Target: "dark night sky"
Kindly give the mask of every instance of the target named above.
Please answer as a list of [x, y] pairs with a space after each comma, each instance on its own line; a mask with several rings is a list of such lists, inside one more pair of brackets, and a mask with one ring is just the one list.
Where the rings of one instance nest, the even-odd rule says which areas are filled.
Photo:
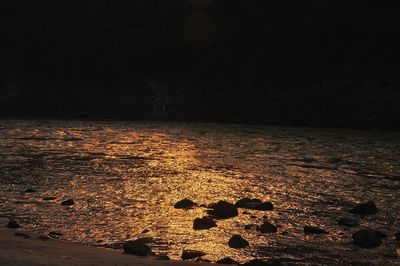
[[0, 30], [3, 46], [0, 67], [0, 115], [8, 116], [60, 117], [207, 121], [331, 127], [348, 127], [382, 129], [400, 129], [400, 43], [398, 39], [400, 14], [399, 3], [388, 1], [327, 1], [205, 0], [75, 1], [3, 1], [0, 5]]

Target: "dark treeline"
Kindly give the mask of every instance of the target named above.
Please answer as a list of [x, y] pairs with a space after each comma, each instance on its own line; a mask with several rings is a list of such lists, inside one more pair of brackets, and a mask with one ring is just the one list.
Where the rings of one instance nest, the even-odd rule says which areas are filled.
[[347, 127], [400, 130], [400, 8], [389, 1], [314, 1], [286, 0], [279, 1], [257, 0], [136, 0], [126, 1], [104, 0], [57, 1], [51, 0], [22, 0], [0, 2], [0, 31], [2, 43], [0, 70], [0, 116], [23, 116], [174, 120], [197, 121], [212, 121], [330, 127]]

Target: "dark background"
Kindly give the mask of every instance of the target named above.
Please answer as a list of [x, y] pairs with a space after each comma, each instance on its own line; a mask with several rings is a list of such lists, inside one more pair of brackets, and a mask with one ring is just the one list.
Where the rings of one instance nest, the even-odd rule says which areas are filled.
[[400, 130], [400, 8], [396, 1], [375, 1], [225, 0], [204, 1], [200, 0], [133, 0], [129, 1], [105, 0], [58, 1], [50, 0], [10, 0], [0, 2], [0, 30], [2, 46], [0, 56], [0, 115], [16, 117], [89, 118], [231, 122], [298, 126], [341, 127]]

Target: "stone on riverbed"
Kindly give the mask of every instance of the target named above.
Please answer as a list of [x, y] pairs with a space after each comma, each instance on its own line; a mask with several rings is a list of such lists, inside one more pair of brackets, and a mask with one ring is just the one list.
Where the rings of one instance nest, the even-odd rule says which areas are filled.
[[151, 248], [147, 245], [145, 244], [148, 243], [147, 239], [143, 239], [145, 238], [141, 239], [126, 241], [123, 245], [123, 247], [124, 253], [129, 254], [141, 256], [146, 256], [152, 254]]
[[175, 203], [174, 208], [181, 209], [191, 209], [197, 206], [197, 204], [191, 200], [186, 198], [184, 199], [179, 201]]
[[338, 220], [338, 224], [346, 227], [354, 227], [358, 226], [358, 221], [354, 219], [345, 217], [346, 218], [341, 218]]
[[307, 234], [327, 234], [327, 230], [326, 232], [325, 230], [318, 227], [312, 226], [304, 226], [304, 233]]
[[68, 199], [62, 202], [61, 203], [62, 206], [71, 206], [75, 204], [74, 200], [72, 199]]
[[263, 211], [269, 210], [273, 210], [273, 204], [270, 202], [262, 202], [261, 200], [257, 199], [244, 198], [239, 200], [235, 203], [235, 205], [237, 208], [241, 208], [257, 210], [265, 210]]
[[242, 237], [243, 236], [237, 235], [233, 235], [230, 239], [228, 243], [229, 247], [234, 248], [244, 248], [248, 246], [249, 246], [249, 242]]
[[350, 211], [351, 213], [359, 215], [372, 215], [377, 213], [378, 212], [378, 208], [377, 207], [373, 201], [368, 201], [365, 203], [361, 203], [357, 205], [352, 209]]
[[205, 255], [207, 254], [201, 251], [191, 250], [183, 250], [181, 257], [184, 260], [188, 260], [204, 256]]
[[243, 266], [279, 266], [284, 265], [278, 260], [274, 259], [269, 261], [264, 261], [259, 259], [256, 259], [252, 260], [243, 264], [240, 265]]
[[382, 238], [384, 238], [385, 234], [381, 232], [375, 230], [369, 229], [363, 229], [356, 232], [352, 235], [353, 241], [354, 244], [360, 247], [367, 248], [371, 248], [379, 246], [382, 242]]
[[210, 205], [210, 208], [213, 209], [209, 211], [209, 213], [213, 218], [218, 219], [225, 219], [234, 217], [238, 215], [238, 211], [236, 207], [232, 204], [228, 202], [224, 201], [218, 201], [220, 202]]
[[11, 229], [16, 229], [20, 227], [21, 227], [17, 222], [16, 220], [12, 219], [10, 219], [6, 226]]
[[47, 197], [43, 197], [42, 200], [47, 201], [49, 201], [57, 199], [56, 197], [46, 196]]
[[260, 225], [259, 229], [261, 233], [276, 233], [277, 231], [277, 226], [274, 225], [266, 221], [263, 221], [265, 222], [261, 225]]
[[194, 230], [200, 230], [209, 229], [213, 227], [217, 227], [217, 225], [213, 219], [209, 217], [205, 217], [201, 218], [197, 218], [194, 220], [193, 227]]
[[33, 188], [27, 188], [25, 191], [25, 193], [32, 193], [37, 192], [37, 190]]
[[222, 259], [221, 259], [215, 262], [218, 264], [237, 265], [240, 263], [236, 261], [229, 257], [227, 257]]

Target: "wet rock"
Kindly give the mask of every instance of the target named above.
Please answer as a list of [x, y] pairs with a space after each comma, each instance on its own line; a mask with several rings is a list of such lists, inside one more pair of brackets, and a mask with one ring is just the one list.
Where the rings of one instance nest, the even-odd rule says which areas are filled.
[[156, 256], [156, 260], [170, 260], [170, 257], [166, 254], [159, 254]]
[[64, 201], [60, 204], [63, 206], [71, 206], [75, 204], [74, 200], [72, 199], [68, 199]]
[[359, 215], [372, 215], [377, 213], [378, 212], [378, 208], [377, 207], [373, 201], [367, 201], [366, 203], [362, 203], [357, 205], [352, 209], [350, 211], [351, 213]]
[[17, 222], [16, 220], [10, 219], [6, 226], [7, 227], [12, 229], [16, 229], [21, 227]]
[[233, 235], [230, 239], [228, 243], [229, 247], [232, 248], [244, 248], [248, 246], [249, 246], [249, 242], [242, 237], [243, 236], [237, 235]]
[[379, 246], [382, 242], [382, 235], [384, 235], [384, 234], [378, 231], [369, 229], [363, 229], [356, 232], [352, 235], [353, 241], [353, 243], [357, 246], [365, 248], [371, 248]]
[[202, 258], [203, 257], [198, 257], [200, 258], [196, 258], [195, 262], [196, 260], [196, 262], [211, 263], [211, 260]]
[[256, 210], [267, 211], [273, 210], [273, 204], [270, 202], [265, 202], [261, 203], [261, 204], [257, 206]]
[[191, 200], [186, 198], [184, 199], [179, 201], [175, 203], [174, 208], [181, 209], [191, 209], [197, 206], [197, 204]]
[[33, 188], [27, 188], [25, 191], [25, 193], [32, 193], [37, 192], [37, 190]]
[[259, 259], [255, 259], [240, 265], [245, 266], [279, 266], [283, 265], [279, 260], [275, 260], [265, 261]]
[[225, 219], [237, 216], [238, 215], [238, 211], [236, 207], [232, 204], [228, 202], [224, 201], [219, 201], [218, 203], [214, 204], [213, 203], [210, 207], [212, 210], [209, 211], [209, 214], [213, 216], [213, 218], [218, 219]]
[[181, 258], [184, 260], [188, 260], [204, 256], [205, 255], [207, 254], [201, 251], [191, 250], [184, 250], [182, 253]]
[[396, 241], [400, 241], [400, 232], [397, 232], [394, 236]]
[[273, 204], [270, 202], [262, 202], [261, 200], [257, 199], [244, 198], [239, 200], [234, 205], [238, 208], [243, 208], [257, 210], [265, 210], [263, 211], [269, 210], [273, 210]]
[[240, 263], [236, 261], [229, 257], [227, 257], [222, 259], [221, 259], [215, 262], [218, 264], [237, 265]]
[[213, 227], [217, 227], [217, 225], [213, 219], [209, 217], [205, 217], [201, 218], [196, 218], [193, 223], [193, 229], [196, 230], [200, 230], [209, 229]]
[[258, 199], [243, 198], [239, 200], [234, 205], [238, 208], [244, 208], [253, 209], [258, 205], [262, 203], [262, 201]]
[[327, 234], [327, 230], [326, 232], [325, 230], [318, 227], [312, 226], [304, 226], [304, 233], [307, 234]]
[[355, 227], [359, 225], [358, 221], [354, 219], [350, 218], [341, 218], [338, 220], [338, 224], [346, 227]]
[[28, 239], [32, 237], [31, 236], [25, 233], [17, 232], [15, 232], [14, 235], [17, 236], [24, 237], [24, 239]]
[[260, 225], [259, 229], [261, 233], [276, 233], [277, 231], [277, 226], [274, 225], [266, 221], [263, 221], [265, 222], [261, 225]]
[[50, 240], [50, 237], [49, 237], [45, 235], [41, 235], [36, 238], [43, 241], [47, 241]]
[[258, 230], [259, 229], [258, 225], [254, 224], [248, 224], [244, 226], [244, 229], [247, 230]]
[[141, 238], [141, 239], [126, 241], [127, 242], [123, 243], [123, 247], [124, 253], [129, 254], [141, 256], [145, 256], [153, 254], [151, 248], [145, 244], [149, 242], [148, 241], [146, 238]]
[[52, 231], [52, 233], [51, 231], [48, 235], [52, 238], [56, 238], [57, 240], [60, 236], [64, 236], [63, 235], [62, 233]]
[[57, 197], [46, 196], [48, 197], [43, 197], [42, 200], [47, 201], [55, 200], [56, 198]]

